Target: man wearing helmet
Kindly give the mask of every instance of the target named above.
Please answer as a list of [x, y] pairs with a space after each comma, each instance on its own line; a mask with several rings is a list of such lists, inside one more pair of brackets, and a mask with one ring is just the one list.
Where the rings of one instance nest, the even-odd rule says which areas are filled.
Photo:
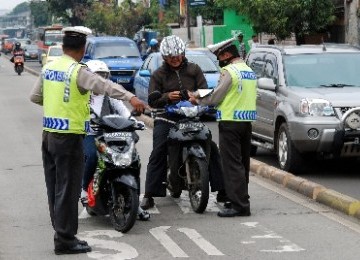
[[[181, 100], [188, 99], [187, 93], [201, 89], [208, 89], [207, 83], [201, 68], [195, 63], [188, 62], [185, 56], [185, 44], [178, 36], [173, 35], [165, 37], [161, 42], [160, 47], [160, 52], [164, 60], [163, 65], [158, 68], [151, 76], [149, 86], [149, 96], [154, 92], [160, 92], [162, 95], [154, 100], [149, 100], [149, 105], [154, 108], [162, 108], [170, 104], [176, 104]], [[176, 152], [169, 152], [169, 156], [176, 156], [167, 160], [168, 151], [167, 138], [169, 131], [174, 122], [178, 120], [178, 118], [166, 114], [162, 114], [155, 118], [153, 134], [153, 148], [149, 160], [146, 177], [144, 198], [140, 204], [143, 209], [154, 207], [154, 201], [153, 197], [166, 197], [166, 186], [162, 183], [166, 182], [167, 162], [168, 160], [170, 169], [178, 169], [178, 161]], [[210, 174], [212, 181], [211, 186], [213, 191], [219, 190], [223, 190], [223, 182], [221, 174]], [[171, 182], [172, 186], [172, 197], [179, 197], [182, 189], [182, 184]], [[220, 157], [216, 158], [217, 147], [215, 143], [212, 143], [211, 156], [212, 157], [211, 162], [220, 161]], [[215, 164], [212, 168], [216, 167], [221, 170], [219, 164]], [[224, 191], [222, 196], [225, 197]]]
[[16, 42], [14, 45], [14, 48], [12, 52], [13, 57], [9, 60], [12, 62], [14, 62], [14, 57], [17, 56], [23, 56], [25, 61], [25, 53], [23, 49], [21, 48], [21, 44], [20, 42]]
[[158, 40], [154, 38], [150, 40], [149, 47], [147, 51], [147, 55], [148, 55], [154, 52], [159, 52], [159, 49]]
[[192, 93], [190, 99], [192, 103], [206, 105], [213, 105], [217, 106], [217, 118], [219, 130], [219, 143], [221, 158], [226, 158], [226, 162], [223, 161], [223, 169], [226, 193], [231, 203], [228, 207], [218, 213], [219, 218], [220, 217], [251, 216], [248, 190], [250, 163], [251, 137], [252, 129], [251, 122], [256, 119], [256, 76], [250, 67], [247, 66], [241, 58], [237, 49], [233, 42], [236, 38], [232, 38], [207, 47], [218, 57], [220, 67], [222, 67], [221, 74], [218, 85], [214, 90], [212, 94], [200, 99], [198, 93]]
[[43, 107], [42, 158], [51, 220], [54, 231], [54, 250], [56, 255], [86, 253], [91, 251], [91, 247], [87, 243], [76, 238], [78, 227], [78, 200], [80, 196], [81, 181], [84, 170], [84, 162], [83, 139], [89, 127], [90, 112], [89, 105], [90, 92], [107, 95], [114, 98], [128, 101], [137, 111], [142, 112], [146, 106], [135, 95], [127, 91], [123, 87], [92, 72], [80, 62], [84, 54], [87, 35], [91, 34], [91, 29], [81, 26], [63, 28], [63, 55], [58, 59], [45, 65], [40, 76], [35, 83], [30, 97], [31, 101]]

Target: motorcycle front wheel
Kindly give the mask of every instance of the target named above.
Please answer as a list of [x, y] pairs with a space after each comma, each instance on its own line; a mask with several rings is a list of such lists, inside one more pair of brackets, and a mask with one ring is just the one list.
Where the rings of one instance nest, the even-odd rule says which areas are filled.
[[120, 232], [125, 233], [131, 229], [136, 221], [139, 204], [138, 195], [136, 190], [123, 184], [117, 183], [114, 185], [115, 193], [114, 191], [115, 197], [115, 204], [111, 205], [109, 211], [110, 219], [115, 229]]
[[189, 167], [189, 171], [190, 177], [190, 181], [188, 184], [189, 197], [192, 208], [196, 213], [203, 213], [207, 207], [209, 196], [209, 176], [208, 165], [205, 159], [198, 158], [194, 156], [190, 156], [187, 160]]

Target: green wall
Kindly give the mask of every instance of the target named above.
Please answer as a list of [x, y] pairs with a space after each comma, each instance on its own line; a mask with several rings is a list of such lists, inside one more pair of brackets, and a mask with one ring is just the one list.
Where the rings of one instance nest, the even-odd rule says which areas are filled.
[[214, 26], [213, 31], [213, 42], [216, 43], [230, 38], [233, 37], [232, 32], [239, 31], [241, 31], [244, 35], [244, 42], [246, 46], [247, 51], [249, 51], [248, 40], [250, 40], [252, 35], [254, 34], [254, 32], [251, 25], [245, 16], [241, 16], [236, 14], [237, 13], [233, 10], [224, 10], [224, 25], [222, 26]]

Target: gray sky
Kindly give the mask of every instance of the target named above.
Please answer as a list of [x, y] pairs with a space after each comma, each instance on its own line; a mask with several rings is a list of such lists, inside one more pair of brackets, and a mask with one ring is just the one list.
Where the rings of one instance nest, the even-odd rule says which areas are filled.
[[11, 10], [19, 4], [25, 2], [27, 2], [27, 0], [0, 0], [0, 9], [7, 9]]

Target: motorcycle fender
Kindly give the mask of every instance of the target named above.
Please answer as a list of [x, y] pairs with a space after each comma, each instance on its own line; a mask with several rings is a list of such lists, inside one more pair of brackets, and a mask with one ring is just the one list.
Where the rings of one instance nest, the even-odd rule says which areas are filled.
[[118, 177], [113, 181], [122, 183], [132, 188], [137, 189], [138, 189], [138, 185], [136, 180], [134, 176], [130, 175], [123, 175], [120, 177]]
[[193, 145], [189, 147], [187, 151], [187, 156], [182, 158], [185, 158], [190, 155], [192, 155], [199, 158], [206, 158], [206, 155], [203, 149], [200, 145]]

